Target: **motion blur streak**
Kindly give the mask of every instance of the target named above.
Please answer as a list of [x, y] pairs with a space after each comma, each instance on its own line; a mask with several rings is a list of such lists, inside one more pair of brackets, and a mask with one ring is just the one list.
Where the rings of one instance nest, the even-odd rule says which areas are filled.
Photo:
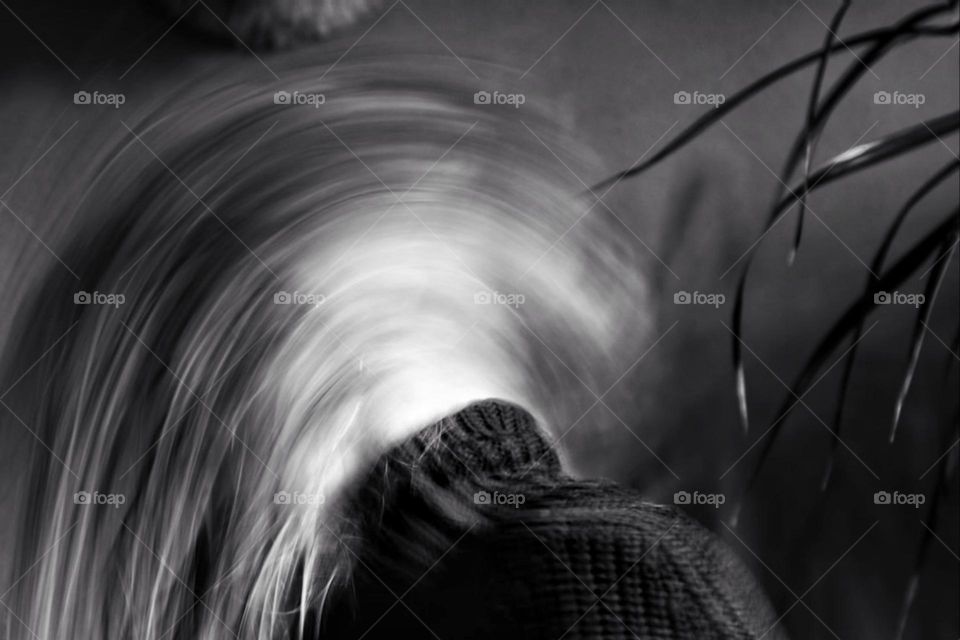
[[[392, 442], [478, 398], [499, 397], [525, 405], [558, 437], [579, 419], [600, 393], [625, 371], [646, 345], [645, 286], [621, 232], [553, 153], [580, 175], [598, 170], [527, 101], [522, 122], [496, 105], [474, 104], [472, 89], [409, 71], [425, 64], [344, 64], [318, 82], [318, 72], [285, 70], [284, 86], [254, 87], [217, 69], [217, 86], [187, 87], [119, 126], [88, 129], [72, 175], [50, 198], [73, 224], [70, 244], [53, 248], [78, 278], [55, 262], [20, 315], [4, 388], [16, 383], [6, 402], [41, 439], [30, 467], [31, 516], [19, 535], [16, 634], [46, 638], [274, 638], [295, 636], [320, 615], [327, 595], [350, 586], [351, 557], [337, 540], [349, 516], [337, 504], [351, 480]], [[275, 90], [323, 96], [321, 106], [274, 101]], [[125, 497], [111, 504], [76, 504], [83, 491]], [[79, 291], [99, 294], [88, 304], [74, 304]], [[85, 151], [100, 136], [99, 155]]]

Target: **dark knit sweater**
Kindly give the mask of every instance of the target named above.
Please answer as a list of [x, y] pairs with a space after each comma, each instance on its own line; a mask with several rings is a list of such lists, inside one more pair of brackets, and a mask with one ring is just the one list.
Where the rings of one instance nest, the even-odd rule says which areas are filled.
[[[430, 427], [383, 456], [352, 498], [347, 512], [358, 518], [340, 536], [355, 566], [350, 596], [325, 606], [325, 638], [508, 638], [669, 639], [759, 638], [774, 624], [771, 609], [751, 576], [720, 541], [676, 509], [644, 502], [637, 495], [609, 483], [574, 480], [563, 474], [559, 462], [530, 415], [518, 407], [498, 401], [482, 401]], [[782, 638], [777, 628], [763, 637]]]

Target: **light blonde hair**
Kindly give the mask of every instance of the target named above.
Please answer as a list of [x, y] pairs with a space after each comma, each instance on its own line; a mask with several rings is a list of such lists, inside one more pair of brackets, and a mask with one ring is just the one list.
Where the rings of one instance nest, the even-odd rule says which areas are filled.
[[[343, 518], [337, 503], [344, 487], [392, 442], [475, 399], [497, 395], [528, 407], [560, 436], [593, 400], [581, 385], [600, 391], [606, 372], [625, 370], [642, 342], [645, 291], [620, 232], [559, 159], [583, 172], [581, 150], [562, 139], [529, 98], [522, 111], [473, 101], [476, 89], [423, 70], [360, 60], [318, 80], [316, 70], [286, 70], [283, 83], [259, 88], [238, 78], [204, 82], [127, 121], [120, 141], [106, 139], [83, 157], [95, 167], [73, 204], [77, 223], [74, 239], [59, 251], [80, 282], [54, 264], [20, 317], [6, 379], [11, 382], [55, 342], [6, 400], [41, 439], [30, 462], [17, 555], [13, 637], [162, 640], [184, 637], [284, 638], [305, 633], [309, 614], [320, 618], [326, 595], [350, 585], [350, 559], [337, 544]], [[323, 97], [321, 107], [277, 100], [279, 90]], [[91, 295], [90, 304], [74, 303], [79, 292]]]

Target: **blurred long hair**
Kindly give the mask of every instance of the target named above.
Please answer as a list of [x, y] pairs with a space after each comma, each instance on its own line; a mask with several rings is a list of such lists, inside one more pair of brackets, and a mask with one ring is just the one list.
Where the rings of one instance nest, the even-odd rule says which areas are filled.
[[477, 398], [498, 396], [527, 406], [559, 439], [595, 399], [583, 389], [603, 390], [609, 371], [623, 371], [635, 358], [645, 327], [645, 286], [607, 213], [570, 176], [591, 166], [590, 154], [568, 141], [529, 95], [522, 111], [473, 98], [477, 88], [448, 80], [424, 59], [412, 64], [373, 62], [359, 57], [323, 75], [314, 67], [285, 71], [283, 84], [256, 85], [225, 72], [157, 100], [117, 126], [92, 126], [52, 198], [70, 225], [69, 238], [22, 309], [4, 362], [7, 416], [34, 432], [17, 554], [11, 637], [75, 638], [283, 638], [304, 636], [332, 593], [350, 589], [351, 557], [337, 542], [351, 516], [338, 503], [346, 488], [388, 445]]

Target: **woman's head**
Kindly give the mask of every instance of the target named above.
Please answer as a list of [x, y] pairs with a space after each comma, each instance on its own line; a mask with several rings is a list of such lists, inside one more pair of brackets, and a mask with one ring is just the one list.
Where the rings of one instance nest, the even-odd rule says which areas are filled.
[[623, 265], [631, 259], [600, 206], [584, 196], [566, 167], [584, 156], [527, 103], [521, 120], [512, 108], [475, 101], [473, 88], [397, 65], [361, 60], [324, 75], [311, 68], [285, 71], [283, 85], [255, 88], [238, 78], [186, 88], [138, 119], [123, 120], [122, 136], [103, 140], [82, 182], [63, 189], [64, 218], [74, 218], [75, 239], [61, 250], [74, 275], [55, 267], [45, 276], [42, 292], [23, 311], [8, 380], [13, 381], [50, 348], [6, 400], [41, 439], [29, 475], [31, 501], [19, 541], [25, 566], [41, 558], [16, 586], [22, 620], [42, 637], [206, 637], [229, 629], [244, 637], [271, 638], [320, 610], [329, 592], [348, 586], [352, 562], [330, 543], [336, 521], [352, 518], [337, 502], [345, 487], [388, 446], [479, 397], [503, 397], [528, 407], [561, 435], [595, 399], [583, 389], [600, 389], [606, 372], [624, 370], [636, 356], [618, 338], [643, 326], [644, 282]]

